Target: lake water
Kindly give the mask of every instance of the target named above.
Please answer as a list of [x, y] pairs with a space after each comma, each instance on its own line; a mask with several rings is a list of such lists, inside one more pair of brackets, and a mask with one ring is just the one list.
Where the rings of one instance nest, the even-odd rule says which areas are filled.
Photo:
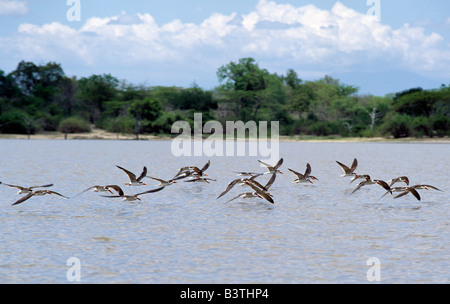
[[[346, 143], [280, 142], [280, 155], [285, 160], [271, 190], [275, 205], [260, 199], [240, 199], [225, 203], [248, 187], [237, 186], [221, 198], [216, 199], [239, 170], [264, 172], [257, 161], [263, 157], [172, 156], [171, 141], [21, 140], [0, 140], [0, 182], [27, 186], [54, 183], [52, 189], [71, 198], [66, 199], [53, 195], [34, 197], [19, 205], [11, 205], [19, 196], [16, 189], [0, 185], [1, 200], [0, 225], [0, 283], [72, 283], [67, 279], [76, 276], [84, 283], [373, 283], [367, 279], [377, 275], [380, 283], [450, 283], [450, 201], [449, 197], [450, 145], [426, 143]], [[201, 166], [211, 159], [208, 177], [218, 180], [209, 184], [179, 182], [158, 192], [141, 196], [142, 202], [126, 202], [116, 198], [105, 198], [92, 191], [73, 197], [93, 185], [118, 184], [128, 193], [136, 193], [157, 187], [157, 183], [150, 179], [144, 180], [150, 185], [138, 187], [125, 187], [126, 175], [114, 165], [120, 165], [140, 175], [143, 166], [148, 166], [148, 175], [168, 179], [182, 166], [193, 165]], [[335, 161], [350, 165], [355, 157], [359, 160], [357, 171], [373, 178], [386, 180], [403, 175], [408, 176], [412, 184], [431, 184], [445, 191], [420, 190], [421, 202], [409, 195], [394, 199], [390, 194], [380, 199], [386, 190], [377, 185], [365, 186], [350, 196], [357, 183], [340, 176], [342, 171]], [[295, 177], [287, 167], [303, 173], [307, 162], [311, 164], [312, 172], [319, 180], [312, 184], [293, 184]], [[268, 181], [269, 175], [257, 178], [262, 182]], [[68, 263], [69, 258], [76, 258], [77, 264]], [[380, 263], [370, 263], [372, 257]]]

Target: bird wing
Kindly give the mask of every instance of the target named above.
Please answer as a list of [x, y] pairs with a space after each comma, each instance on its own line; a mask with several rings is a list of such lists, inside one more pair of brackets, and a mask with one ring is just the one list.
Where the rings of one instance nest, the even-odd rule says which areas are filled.
[[351, 171], [349, 172], [354, 172], [354, 171], [357, 167], [358, 163], [357, 159], [355, 158], [350, 168]]
[[14, 185], [3, 183], [3, 185], [5, 185], [9, 187], [16, 188], [21, 190], [26, 189], [25, 187]]
[[341, 167], [345, 173], [350, 173], [352, 172], [351, 169], [342, 163], [338, 161], [336, 161]]
[[413, 188], [405, 188], [407, 189], [398, 195], [394, 196], [394, 198], [398, 198], [403, 196], [409, 193], [411, 193], [413, 195], [420, 201], [420, 196], [418, 191], [417, 193], [417, 190]]
[[444, 191], [442, 190], [441, 190], [434, 186], [430, 185], [421, 185], [424, 186], [440, 191]]
[[275, 168], [270, 165], [260, 160], [257, 161], [259, 162], [265, 166], [269, 169], [272, 168], [273, 169]]
[[161, 182], [162, 183], [167, 181], [161, 179], [149, 176], [147, 177], [155, 180]]
[[202, 167], [201, 171], [203, 172], [207, 170], [209, 168], [210, 164], [210, 160], [208, 160], [208, 162]]
[[256, 186], [262, 190], [265, 191], [267, 191], [267, 189], [262, 185], [260, 183], [253, 179], [249, 179], [248, 178], [247, 183], [252, 184]]
[[158, 187], [160, 188], [153, 189], [143, 192], [137, 194], [134, 196], [138, 196], [144, 194], [152, 193], [160, 191], [165, 188], [164, 186], [162, 187]]
[[75, 197], [76, 197], [92, 189], [99, 186], [96, 186], [98, 185], [90, 187], [76, 195]]
[[377, 184], [378, 184], [384, 188], [385, 189], [389, 191], [391, 191], [391, 188], [390, 187], [385, 181], [381, 180], [376, 180]]
[[32, 197], [35, 193], [36, 192], [31, 192], [26, 195], [22, 197], [18, 200], [11, 205], [16, 205], [21, 203], [27, 200]]
[[136, 176], [135, 174], [128, 170], [124, 168], [117, 165], [116, 165], [119, 169], [123, 170], [128, 176], [131, 182], [135, 182], [137, 181]]
[[272, 176], [267, 183], [266, 182], [265, 189], [267, 189], [268, 190], [274, 182], [276, 178], [276, 174], [272, 174]]
[[224, 195], [234, 187], [234, 185], [241, 179], [236, 179], [232, 181], [231, 181], [228, 185], [226, 189], [217, 197], [217, 199], [223, 196]]
[[304, 175], [289, 168], [288, 169], [288, 170], [294, 173], [299, 179], [303, 179], [304, 177]]
[[144, 165], [143, 170], [141, 174], [137, 179], [138, 182], [142, 180], [147, 174], [147, 167], [145, 166]]
[[52, 184], [45, 184], [47, 185], [33, 186], [29, 187], [29, 189], [37, 188], [46, 187], [50, 187], [54, 185]]
[[311, 173], [312, 169], [311, 171], [311, 167], [309, 163], [307, 163], [306, 168], [304, 175], [306, 177], [308, 177]]
[[403, 196], [410, 192], [412, 194], [413, 194], [420, 202], [421, 198], [418, 192], [413, 188], [407, 188], [407, 189], [396, 196], [394, 198], [402, 197]]
[[69, 198], [57, 192], [53, 191], [49, 191], [46, 193], [50, 194], [54, 194], [65, 198], [69, 199]]
[[282, 164], [283, 162], [283, 158], [281, 158], [274, 167], [275, 170], [279, 168]]
[[267, 192], [262, 190], [256, 186], [254, 186], [254, 185], [250, 183], [249, 185], [250, 185], [252, 189], [268, 201], [273, 204], [274, 204], [274, 202], [273, 200]]
[[242, 193], [233, 198], [227, 201], [226, 203], [228, 203], [236, 199], [245, 195], [247, 193]]
[[367, 183], [367, 180], [360, 182], [358, 185], [351, 193], [352, 194], [355, 192]]
[[107, 188], [111, 188], [117, 192], [119, 196], [124, 196], [124, 193], [120, 186], [116, 185], [108, 185], [104, 187]]

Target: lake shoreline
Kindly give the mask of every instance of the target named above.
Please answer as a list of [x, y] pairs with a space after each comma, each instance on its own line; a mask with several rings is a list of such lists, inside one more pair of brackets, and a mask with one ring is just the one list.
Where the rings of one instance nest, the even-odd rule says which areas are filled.
[[[450, 137], [434, 138], [418, 138], [414, 137], [398, 138], [376, 137], [327, 137], [299, 135], [295, 136], [279, 136], [279, 142], [340, 142], [344, 143], [349, 142], [370, 142], [375, 143], [379, 142], [398, 143], [450, 143]], [[136, 140], [136, 136], [133, 134], [120, 134], [108, 132], [100, 129], [94, 128], [90, 133], [74, 133], [65, 135], [64, 133], [58, 132], [42, 132], [35, 134], [29, 136], [25, 134], [0, 134], [0, 139], [20, 139], [43, 140], [127, 140]], [[139, 134], [139, 140], [172, 140], [176, 137], [151, 135], [145, 134]]]

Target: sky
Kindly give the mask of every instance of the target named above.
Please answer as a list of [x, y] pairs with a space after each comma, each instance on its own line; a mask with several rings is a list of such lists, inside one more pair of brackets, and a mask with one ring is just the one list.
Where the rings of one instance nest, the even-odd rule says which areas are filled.
[[382, 96], [415, 87], [431, 89], [450, 84], [450, 1], [446, 0], [322, 0], [228, 0], [224, 1], [206, 0], [124, 1], [110, 0], [0, 0], [0, 70], [10, 74], [22, 60], [44, 65], [49, 62], [60, 63], [67, 76], [80, 78], [94, 75], [109, 74], [121, 80], [138, 85], [191, 87], [195, 84], [209, 91], [221, 84], [216, 73], [219, 67], [246, 57], [253, 57], [260, 67], [282, 76], [292, 68], [303, 81], [315, 81], [327, 75], [339, 79], [341, 83], [358, 87], [358, 94]]

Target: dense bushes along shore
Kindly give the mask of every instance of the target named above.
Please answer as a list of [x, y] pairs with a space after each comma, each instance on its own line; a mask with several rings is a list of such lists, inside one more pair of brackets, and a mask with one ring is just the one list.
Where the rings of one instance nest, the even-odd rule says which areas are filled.
[[279, 121], [281, 135], [307, 135], [324, 136], [333, 135], [358, 137], [391, 136], [398, 138], [411, 136], [418, 137], [438, 137], [450, 135], [450, 85], [442, 84], [439, 88], [428, 90], [413, 88], [384, 96], [358, 95], [358, 88], [351, 85], [343, 84], [337, 79], [328, 76], [312, 81], [303, 81], [292, 68], [283, 75], [278, 75], [259, 67], [254, 58], [243, 58], [236, 62], [232, 62], [217, 68], [218, 86], [211, 90], [205, 90], [193, 83], [190, 88], [135, 85], [107, 74], [79, 78], [66, 76], [60, 64], [52, 62], [42, 65], [21, 61], [15, 70], [7, 74], [0, 68], [0, 133], [31, 134], [41, 131], [60, 131], [64, 133], [89, 132], [91, 124], [111, 132], [137, 134], [169, 134], [173, 123], [180, 119], [193, 124], [194, 113], [202, 113], [204, 121], [215, 119], [223, 124], [227, 121]]

